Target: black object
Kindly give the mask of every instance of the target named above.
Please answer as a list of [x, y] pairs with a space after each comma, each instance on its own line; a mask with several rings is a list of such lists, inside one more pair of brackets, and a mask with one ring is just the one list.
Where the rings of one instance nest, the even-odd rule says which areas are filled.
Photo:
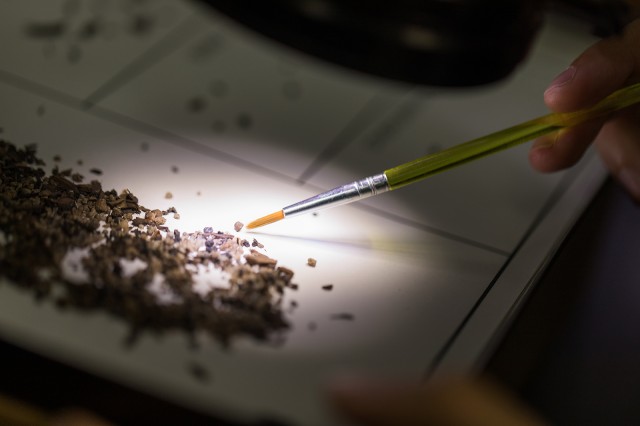
[[508, 76], [525, 57], [541, 24], [546, 7], [550, 4], [591, 22], [597, 35], [606, 35], [620, 30], [625, 21], [627, 9], [623, 0], [558, 0], [551, 2], [540, 0], [261, 0], [200, 0], [237, 21], [265, 35], [308, 54], [346, 67], [382, 77], [417, 84], [444, 86], [470, 86], [494, 82]]
[[495, 81], [507, 76], [524, 57], [541, 22], [542, 0], [394, 0], [237, 0], [203, 0], [208, 4], [234, 19], [270, 37], [309, 54], [349, 68], [387, 78], [420, 84], [454, 86], [475, 85]]

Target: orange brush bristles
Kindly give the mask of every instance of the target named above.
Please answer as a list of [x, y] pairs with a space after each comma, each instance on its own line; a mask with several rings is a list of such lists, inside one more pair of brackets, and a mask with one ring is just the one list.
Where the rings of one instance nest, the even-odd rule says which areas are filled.
[[284, 213], [282, 210], [268, 215], [251, 222], [247, 226], [248, 229], [252, 229], [276, 222], [285, 218]]

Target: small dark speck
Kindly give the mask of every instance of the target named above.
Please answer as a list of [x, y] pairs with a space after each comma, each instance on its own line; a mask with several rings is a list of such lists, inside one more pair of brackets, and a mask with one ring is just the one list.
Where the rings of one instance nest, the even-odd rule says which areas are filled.
[[311, 331], [315, 331], [317, 329], [317, 325], [314, 321], [308, 323], [308, 329]]
[[246, 113], [240, 113], [237, 118], [237, 126], [243, 129], [247, 129], [251, 127], [253, 123], [252, 124], [252, 119], [250, 115]]
[[78, 159], [80, 160], [77, 160], [77, 164], [78, 166], [82, 166], [84, 163], [82, 159]]
[[26, 32], [27, 36], [35, 38], [57, 38], [61, 36], [65, 33], [66, 29], [65, 23], [62, 21], [53, 21], [55, 22], [43, 23], [34, 23], [28, 24], [26, 28]]
[[39, 105], [37, 109], [37, 115], [41, 117], [42, 116], [46, 113], [46, 109], [44, 105]]
[[211, 376], [208, 370], [201, 365], [192, 361], [188, 366], [188, 370], [193, 377], [199, 381], [206, 382], [210, 381]]
[[327, 285], [323, 285], [322, 288], [323, 290], [330, 291], [333, 289], [333, 284], [325, 284]]
[[103, 171], [97, 168], [91, 168], [89, 171], [94, 174], [97, 175], [102, 175]]
[[58, 162], [62, 161], [61, 160], [61, 156], [59, 155], [54, 155], [53, 160], [53, 161]]
[[130, 28], [130, 32], [135, 35], [140, 36], [144, 35], [150, 32], [154, 28], [155, 21], [152, 17], [141, 14], [133, 16]]
[[314, 212], [313, 211], [312, 216], [317, 217], [318, 216], [318, 212]]
[[82, 40], [90, 40], [95, 38], [99, 32], [100, 26], [98, 19], [90, 19], [83, 24], [80, 29], [78, 33], [78, 38]]
[[145, 142], [144, 142], [142, 143], [141, 143], [140, 147], [143, 152], [145, 152], [149, 151], [150, 146], [149, 143]]
[[189, 112], [196, 113], [203, 111], [206, 107], [206, 101], [201, 97], [194, 97], [189, 100], [187, 104], [187, 109]]
[[174, 165], [174, 166], [171, 167], [171, 171], [174, 173], [178, 173], [179, 172], [179, 168], [178, 167]]
[[340, 320], [351, 321], [355, 320], [355, 316], [353, 314], [347, 313], [337, 313], [339, 314], [335, 314], [331, 315], [331, 319], [336, 320]]

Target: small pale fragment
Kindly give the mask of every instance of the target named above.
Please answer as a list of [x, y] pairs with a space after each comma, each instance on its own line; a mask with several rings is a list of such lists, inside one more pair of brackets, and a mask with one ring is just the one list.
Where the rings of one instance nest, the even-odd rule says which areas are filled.
[[244, 226], [244, 224], [242, 222], [238, 221], [236, 221], [234, 225], [234, 228], [236, 232], [239, 232]]
[[317, 263], [316, 259], [312, 258], [308, 258], [307, 263], [307, 265], [311, 267], [315, 267]]
[[165, 195], [165, 199], [171, 199], [173, 198], [173, 194], [171, 192], [167, 191]]

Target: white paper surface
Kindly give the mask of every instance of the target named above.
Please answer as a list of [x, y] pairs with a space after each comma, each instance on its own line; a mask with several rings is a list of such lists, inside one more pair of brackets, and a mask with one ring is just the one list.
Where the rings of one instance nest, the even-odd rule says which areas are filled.
[[[316, 63], [271, 44], [188, 2], [81, 2], [71, 10], [72, 1], [0, 1], [0, 136], [18, 145], [37, 143], [40, 156], [50, 163], [54, 155], [62, 156], [61, 167], [69, 166], [81, 172], [96, 166], [105, 172], [100, 178], [105, 189], [130, 189], [146, 207], [177, 207], [182, 219], [169, 221], [169, 227], [191, 232], [209, 226], [231, 230], [235, 220], [248, 221], [318, 192], [547, 112], [541, 98], [545, 86], [592, 41], [585, 28], [552, 16], [527, 61], [508, 81], [480, 89], [448, 90], [393, 84]], [[602, 182], [604, 171], [592, 153], [571, 171], [543, 176], [530, 170], [524, 145], [364, 202], [282, 221], [253, 233], [280, 264], [292, 268], [300, 290], [286, 294], [300, 305], [288, 316], [293, 325], [282, 347], [270, 347], [245, 339], [236, 341], [230, 351], [203, 337], [199, 351], [190, 350], [186, 337], [176, 331], [157, 338], [145, 336], [130, 350], [122, 346], [128, 325], [102, 313], [61, 312], [50, 302], [36, 304], [30, 295], [0, 278], [0, 335], [5, 340], [194, 409], [237, 420], [272, 418], [300, 425], [340, 424], [325, 403], [324, 387], [335, 375], [356, 373], [418, 379], [445, 372], [464, 372], [480, 366], [555, 248]], [[27, 32], [31, 24], [59, 21], [62, 16], [75, 33], [59, 37], [35, 37]], [[110, 30], [87, 40], [77, 36], [95, 16], [109, 23]], [[205, 384], [194, 379], [187, 368], [193, 361], [205, 367], [213, 379]], [[334, 321], [329, 316], [341, 312], [353, 313], [355, 321]], [[133, 20], [138, 14], [154, 18], [150, 26]], [[306, 266], [308, 256], [318, 260], [316, 269]], [[335, 285], [331, 293], [320, 289], [327, 282]]]

